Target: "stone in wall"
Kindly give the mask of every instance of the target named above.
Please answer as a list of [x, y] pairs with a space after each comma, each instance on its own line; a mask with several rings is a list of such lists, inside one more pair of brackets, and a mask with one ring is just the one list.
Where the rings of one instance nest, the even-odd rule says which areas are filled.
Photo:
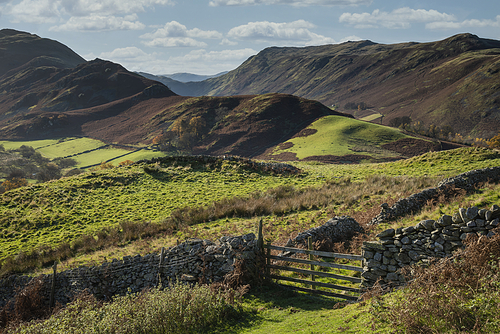
[[463, 247], [463, 241], [470, 235], [483, 235], [489, 237], [496, 233], [496, 229], [500, 223], [500, 207], [494, 204], [489, 210], [472, 207], [467, 209], [462, 208], [452, 216], [444, 215], [436, 221], [432, 220], [424, 220], [413, 226], [395, 229], [388, 229], [377, 235], [378, 240], [363, 243], [362, 250], [363, 261], [362, 286], [371, 287], [379, 277], [387, 283], [398, 285], [404, 284], [405, 279], [399, 270], [403, 267], [419, 263], [423, 265], [429, 262], [431, 258], [441, 258], [449, 256], [456, 250]]

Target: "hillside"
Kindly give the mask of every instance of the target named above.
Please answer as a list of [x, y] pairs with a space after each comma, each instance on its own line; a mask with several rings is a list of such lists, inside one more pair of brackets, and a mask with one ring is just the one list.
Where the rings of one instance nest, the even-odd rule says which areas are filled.
[[[297, 136], [310, 139], [311, 132], [303, 132], [312, 123], [325, 116], [353, 117], [329, 108], [315, 100], [302, 98], [289, 94], [242, 95], [225, 97], [189, 97], [177, 95], [162, 83], [128, 71], [120, 65], [99, 59], [85, 62], [69, 49], [53, 41], [42, 39], [31, 34], [9, 30], [2, 30], [6, 40], [11, 41], [5, 45], [5, 55], [14, 54], [20, 45], [29, 44], [37, 52], [25, 47], [25, 52], [33, 55], [19, 58], [0, 78], [0, 127], [2, 140], [25, 140], [56, 139], [68, 137], [88, 137], [108, 143], [141, 146], [155, 144], [156, 148], [173, 153], [188, 153], [218, 155], [226, 154], [277, 159], [295, 158], [288, 154], [280, 154], [279, 149], [290, 149], [290, 143], [283, 143]], [[366, 133], [380, 133], [372, 140], [362, 135], [353, 140], [347, 138], [353, 133], [335, 125], [325, 127], [322, 131], [338, 133], [336, 139], [346, 148], [339, 154], [337, 150], [338, 143], [333, 142], [326, 144], [315, 142], [317, 147], [299, 155], [301, 159], [312, 159], [335, 162], [383, 161], [404, 158], [427, 151], [444, 149], [440, 145], [424, 140], [413, 140], [411, 144], [417, 149], [399, 152], [394, 142], [408, 136], [378, 127], [352, 120], [354, 128], [371, 128]], [[279, 58], [275, 52], [286, 54], [288, 49], [270, 49], [262, 52], [270, 60]], [[244, 69], [259, 59], [258, 55], [255, 61], [250, 60], [237, 70], [240, 78], [245, 79]], [[365, 46], [353, 44], [351, 50], [360, 49], [358, 53], [363, 54], [364, 47], [370, 48], [374, 43]], [[222, 80], [236, 73], [232, 72], [200, 83], [205, 84], [211, 80]], [[271, 67], [277, 74], [285, 63]], [[251, 78], [256, 84], [264, 77], [255, 75]], [[387, 140], [382, 133], [388, 131], [395, 134]], [[184, 87], [194, 87], [199, 82], [188, 82]], [[307, 49], [296, 49], [297, 58]], [[232, 92], [221, 88], [220, 93], [227, 94]], [[336, 46], [341, 52], [348, 52], [341, 46]], [[289, 79], [289, 84], [294, 85], [294, 79]], [[367, 141], [360, 146], [359, 141]], [[393, 145], [388, 148], [381, 145]]]
[[500, 41], [485, 39], [469, 34], [460, 34], [441, 41], [426, 43], [406, 43], [387, 45], [366, 41], [351, 42], [335, 45], [327, 45], [301, 48], [271, 47], [250, 58], [236, 69], [222, 76], [197, 83], [186, 84], [184, 92], [188, 92], [192, 95], [211, 95], [262, 94], [272, 92], [286, 93], [317, 100], [324, 104], [358, 116], [358, 105], [368, 109], [368, 114], [380, 114], [383, 124], [390, 124], [395, 117], [409, 116], [413, 122], [419, 121], [426, 127], [438, 125], [442, 128], [449, 125], [454, 133], [490, 138], [497, 133], [500, 126], [500, 99], [498, 95], [500, 78]]
[[36, 35], [9, 29], [2, 29], [0, 32], [0, 77], [10, 71], [17, 72], [19, 67], [28, 64], [28, 66], [53, 66], [59, 68], [72, 68], [80, 64], [85, 62], [85, 60], [66, 46], [56, 41], [40, 37]]

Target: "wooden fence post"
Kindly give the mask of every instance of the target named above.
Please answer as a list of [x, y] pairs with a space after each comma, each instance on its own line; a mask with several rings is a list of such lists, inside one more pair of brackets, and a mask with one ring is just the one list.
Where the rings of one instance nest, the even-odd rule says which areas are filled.
[[[308, 250], [313, 250], [312, 241], [312, 237], [309, 237], [308, 240]], [[313, 261], [314, 259], [313, 254], [309, 254], [309, 260]], [[315, 281], [315, 277], [312, 273], [311, 275], [311, 280], [314, 281]], [[314, 266], [312, 263], [310, 266], [312, 271], [314, 271]], [[311, 287], [314, 291], [316, 288], [316, 286], [312, 285], [311, 284]]]
[[270, 264], [271, 259], [270, 258], [270, 254], [271, 250], [269, 246], [272, 244], [269, 242], [268, 241], [267, 246], [268, 246], [266, 250], [266, 279], [270, 279]]
[[55, 295], [56, 279], [57, 267], [57, 263], [55, 260], [53, 267], [53, 274], [51, 288], [50, 296], [50, 300], [49, 305], [50, 303], [50, 308], [53, 308], [55, 305]]
[[163, 247], [161, 248], [159, 264], [158, 275], [158, 286], [161, 286], [161, 269], [163, 262], [164, 255], [165, 251], [165, 248]]
[[259, 251], [263, 251], [263, 245], [264, 247], [263, 238], [263, 224], [262, 217], [259, 222], [258, 229], [257, 248], [258, 246]]

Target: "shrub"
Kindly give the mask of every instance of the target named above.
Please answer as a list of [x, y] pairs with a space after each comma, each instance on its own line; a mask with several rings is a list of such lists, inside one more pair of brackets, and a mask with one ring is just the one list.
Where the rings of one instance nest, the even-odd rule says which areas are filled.
[[228, 319], [234, 318], [240, 314], [240, 309], [236, 303], [231, 304], [231, 297], [234, 291], [218, 289], [205, 285], [197, 285], [191, 286], [180, 283], [176, 283], [163, 290], [156, 288], [142, 293], [116, 297], [110, 302], [104, 303], [97, 300], [91, 295], [84, 295], [77, 299], [65, 309], [45, 321], [25, 324], [17, 329], [15, 333], [149, 333], [169, 333], [174, 334], [205, 333], [221, 324]]
[[500, 332], [500, 316], [498, 312], [500, 301], [500, 234], [490, 238], [483, 237], [466, 239], [466, 249], [457, 252], [453, 257], [437, 260], [428, 268], [414, 266], [406, 269], [406, 275], [410, 282], [400, 293], [395, 295], [394, 299], [379, 309], [379, 314], [396, 327], [404, 330], [408, 333], [485, 333]]
[[2, 183], [2, 189], [3, 187], [5, 191], [7, 191], [25, 186], [29, 185], [28, 184], [28, 182], [23, 178], [16, 178], [16, 177], [10, 180], [7, 180]]

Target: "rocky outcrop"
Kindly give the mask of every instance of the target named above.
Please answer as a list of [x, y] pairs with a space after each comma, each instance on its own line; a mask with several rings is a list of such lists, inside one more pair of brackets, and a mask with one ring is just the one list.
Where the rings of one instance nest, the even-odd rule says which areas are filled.
[[363, 261], [362, 286], [371, 287], [379, 278], [388, 283], [399, 285], [404, 283], [405, 279], [399, 270], [405, 266], [420, 263], [425, 264], [429, 262], [431, 258], [443, 258], [451, 255], [453, 251], [463, 247], [463, 241], [470, 235], [476, 235], [493, 236], [500, 223], [500, 206], [494, 205], [489, 210], [472, 207], [466, 209], [462, 208], [452, 216], [444, 215], [436, 221], [432, 220], [424, 220], [413, 226], [402, 228], [386, 230], [377, 235], [378, 240], [363, 243], [362, 250]]

